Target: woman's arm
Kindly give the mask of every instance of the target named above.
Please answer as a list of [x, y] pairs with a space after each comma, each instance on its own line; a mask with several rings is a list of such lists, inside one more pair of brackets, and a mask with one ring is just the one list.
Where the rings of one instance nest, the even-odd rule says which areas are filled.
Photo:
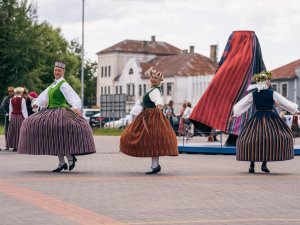
[[241, 115], [243, 113], [247, 111], [251, 106], [253, 102], [253, 97], [252, 93], [250, 93], [247, 95], [238, 102], [233, 106], [233, 117], [237, 117]]

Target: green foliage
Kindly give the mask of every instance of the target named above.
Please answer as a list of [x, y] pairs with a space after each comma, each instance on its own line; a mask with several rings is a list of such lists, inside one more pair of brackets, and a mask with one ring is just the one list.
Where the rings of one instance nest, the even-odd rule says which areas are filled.
[[[47, 86], [53, 82], [53, 66], [55, 61], [58, 60], [65, 62], [67, 66], [65, 74], [66, 79], [79, 95], [80, 91], [80, 66], [81, 60], [80, 56], [81, 52], [81, 46], [75, 38], [69, 43], [63, 36], [60, 28], [55, 28], [45, 21], [39, 24], [37, 20], [37, 9], [26, 0], [0, 0], [0, 82], [1, 86], [0, 91], [0, 101], [6, 94], [6, 86], [25, 86], [29, 91], [33, 90], [39, 93], [44, 90]], [[94, 76], [96, 69], [96, 63], [90, 63], [88, 60], [85, 75], [85, 96], [95, 95], [96, 91], [96, 80]]]

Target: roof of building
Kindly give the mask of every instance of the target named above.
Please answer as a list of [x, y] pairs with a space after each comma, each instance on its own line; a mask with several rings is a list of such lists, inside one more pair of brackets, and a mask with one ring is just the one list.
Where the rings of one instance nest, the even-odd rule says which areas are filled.
[[181, 50], [178, 48], [165, 42], [155, 41], [156, 40], [152, 41], [130, 40], [125, 40], [118, 43], [99, 52], [97, 54], [116, 52], [137, 53], [149, 54], [166, 55], [171, 55], [180, 54]]
[[297, 60], [292, 62], [281, 67], [275, 69], [271, 71], [272, 73], [272, 79], [280, 79], [295, 78], [296, 76], [296, 68], [299, 67], [300, 67], [300, 59]]
[[210, 58], [204, 56], [197, 53], [183, 53], [183, 54], [171, 56], [156, 57], [156, 58], [146, 63], [141, 63], [140, 65], [142, 69], [142, 78], [146, 78], [145, 73], [150, 67], [153, 67], [161, 72], [165, 77], [172, 76], [184, 76], [207, 75], [214, 74], [217, 68], [217, 64], [213, 62]]

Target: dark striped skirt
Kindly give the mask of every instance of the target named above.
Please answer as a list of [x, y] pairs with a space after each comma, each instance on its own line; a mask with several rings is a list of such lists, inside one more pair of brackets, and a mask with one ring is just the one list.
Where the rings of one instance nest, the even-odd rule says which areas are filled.
[[170, 123], [158, 108], [153, 108], [149, 109], [145, 109], [140, 115], [136, 117], [132, 123], [128, 125], [122, 134], [120, 140], [120, 148], [121, 152], [130, 156], [139, 157], [169, 156], [177, 156], [178, 152], [177, 139], [175, 133], [170, 124]]
[[65, 155], [69, 154], [80, 155], [91, 154], [96, 152], [92, 131], [88, 123], [80, 116], [78, 116], [71, 110], [63, 108], [58, 108], [54, 109], [46, 109], [32, 115], [26, 119], [24, 121], [21, 128], [20, 137], [18, 148], [18, 153], [22, 154], [45, 155], [57, 155], [61, 154]]
[[237, 148], [236, 146], [237, 154], [237, 160], [244, 161], [280, 161], [292, 159], [294, 158], [293, 140], [292, 131], [280, 117], [275, 113], [271, 111], [257, 111], [253, 117], [247, 122], [244, 128], [239, 136], [237, 140]]
[[7, 147], [9, 148], [13, 148], [17, 149], [19, 140], [20, 132], [21, 127], [22, 123], [24, 120], [23, 114], [12, 114], [11, 117], [8, 128], [7, 137]]

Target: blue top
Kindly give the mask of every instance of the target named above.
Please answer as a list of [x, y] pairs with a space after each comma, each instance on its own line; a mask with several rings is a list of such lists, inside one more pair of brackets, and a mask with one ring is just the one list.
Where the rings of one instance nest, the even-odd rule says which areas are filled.
[[274, 108], [273, 91], [274, 90], [268, 89], [264, 90], [259, 91], [261, 92], [255, 91], [253, 93], [253, 100], [256, 107], [256, 110], [273, 110]]

